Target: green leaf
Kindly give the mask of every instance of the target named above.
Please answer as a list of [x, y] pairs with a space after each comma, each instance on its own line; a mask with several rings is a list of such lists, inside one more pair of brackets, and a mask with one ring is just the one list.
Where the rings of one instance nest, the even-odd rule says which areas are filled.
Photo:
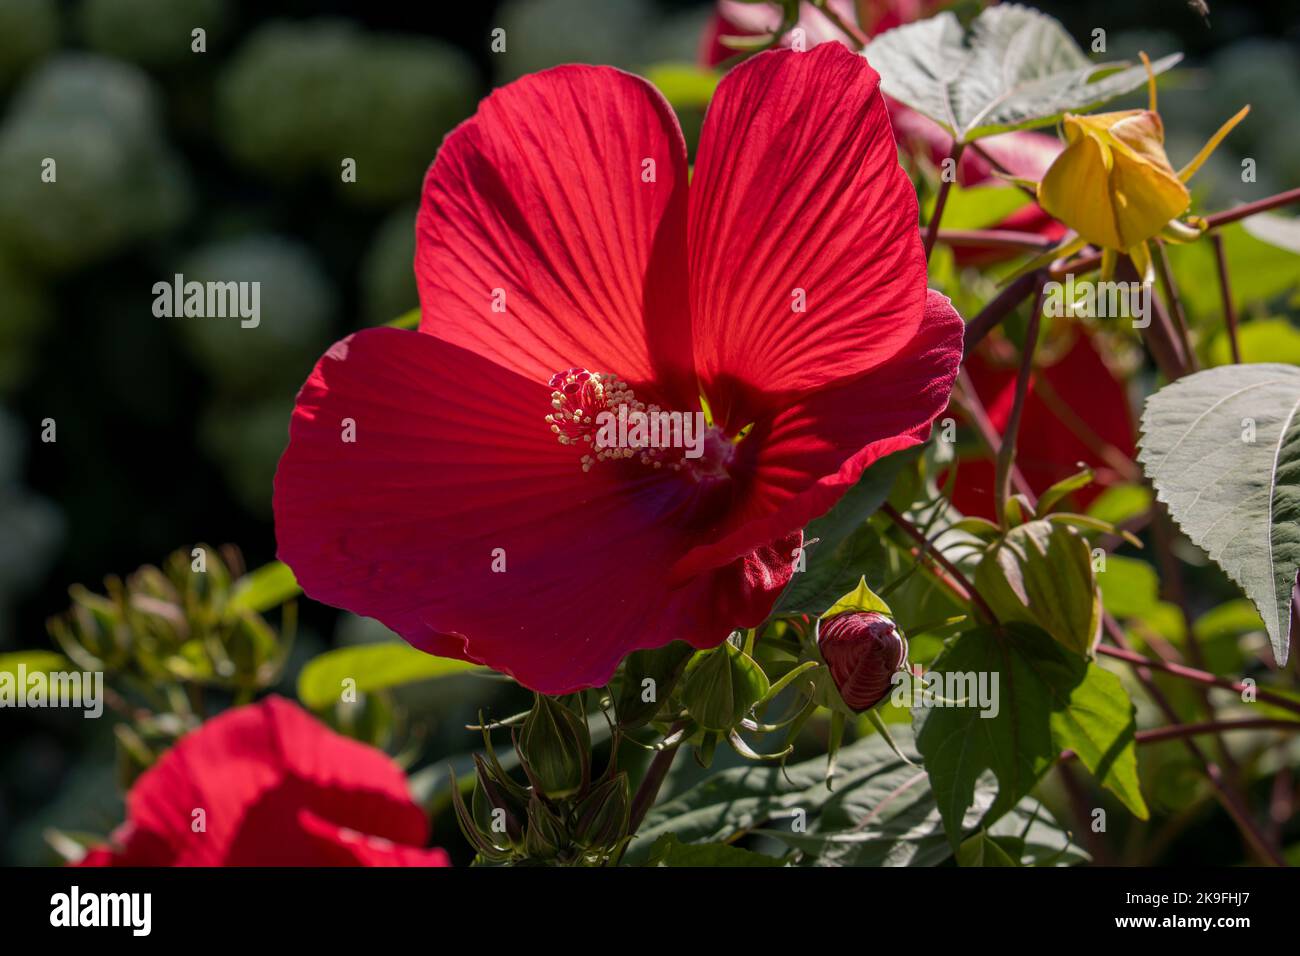
[[259, 613], [272, 609], [299, 595], [301, 590], [291, 569], [280, 561], [274, 561], [241, 577], [234, 585], [228, 607], [234, 610], [247, 610]]
[[[1247, 363], [1269, 362], [1294, 365], [1300, 364], [1300, 331], [1285, 318], [1253, 320], [1242, 324], [1236, 333], [1242, 362]], [[1226, 328], [1212, 339], [1207, 348], [1208, 365], [1228, 365], [1233, 363], [1232, 345]]]
[[[723, 842], [768, 823], [760, 832], [803, 852], [809, 862], [824, 865], [937, 866], [952, 855], [925, 772], [899, 758], [878, 736], [872, 735], [840, 749], [834, 791], [825, 786], [826, 756], [820, 756], [782, 770], [776, 766], [738, 767], [716, 774], [694, 788], [652, 808], [626, 855], [628, 862], [646, 861], [657, 841], [671, 833], [683, 844]], [[1026, 853], [1032, 861], [1071, 863], [1086, 858], [1034, 800], [1028, 798], [988, 829], [1001, 835], [1025, 834]], [[965, 822], [971, 831], [978, 827], [994, 797], [991, 788], [981, 787]], [[894, 730], [900, 746], [913, 759], [919, 759], [907, 727]]]
[[386, 323], [386, 326], [404, 329], [414, 329], [418, 328], [421, 316], [421, 311], [418, 307], [412, 309], [396, 318]]
[[1160, 602], [1158, 577], [1153, 567], [1147, 562], [1118, 555], [1107, 555], [1105, 569], [1097, 574], [1097, 581], [1100, 588], [1104, 607], [1114, 616], [1120, 618], [1138, 618], [1153, 612]]
[[[1300, 257], [1253, 236], [1239, 221], [1217, 229], [1216, 234], [1222, 239], [1231, 278], [1231, 290], [1234, 303], [1240, 314], [1249, 314], [1259, 303], [1290, 296], [1300, 285]], [[1224, 325], [1221, 292], [1217, 281], [1205, 281], [1216, 274], [1216, 255], [1209, 241], [1167, 245], [1181, 297], [1191, 316], [1206, 334], [1220, 332]], [[1221, 346], [1212, 344], [1211, 353], [1228, 356], [1226, 335]], [[1278, 361], [1277, 357], [1263, 353], [1252, 361]], [[1242, 325], [1243, 332], [1252, 322]]]
[[1013, 839], [993, 837], [985, 831], [980, 831], [963, 842], [956, 855], [958, 865], [962, 867], [1016, 867], [1020, 865]]
[[62, 672], [78, 670], [65, 656], [56, 652], [44, 650], [31, 650], [0, 654], [0, 674], [7, 673], [13, 675], [15, 680], [20, 665], [24, 667], [26, 674], [41, 673]]
[[805, 613], [819, 615], [839, 597], [854, 587], [865, 571], [883, 559], [884, 550], [878, 536], [863, 527], [867, 519], [878, 510], [888, 497], [902, 469], [914, 463], [922, 453], [921, 445], [886, 456], [872, 464], [832, 509], [809, 524], [804, 533], [804, 570], [797, 570], [777, 604], [776, 613]]
[[462, 661], [438, 657], [419, 651], [404, 643], [393, 642], [342, 648], [326, 652], [309, 661], [298, 677], [298, 697], [310, 709], [323, 709], [340, 700], [345, 680], [354, 680], [357, 692], [368, 693], [417, 681], [439, 678], [478, 669], [478, 665]]
[[651, 67], [644, 76], [656, 87], [676, 110], [691, 109], [703, 110], [708, 105], [721, 79], [721, 74], [716, 71], [687, 63], [665, 63]]
[[[985, 10], [974, 20], [969, 37], [951, 11], [890, 30], [874, 38], [863, 52], [882, 78], [882, 91], [938, 122], [962, 143], [1005, 131], [1050, 125], [1067, 112], [1083, 112], [1146, 84], [1145, 68], [1124, 63], [1098, 64], [1090, 60], [1056, 20], [1035, 10], [1012, 4], [1000, 4]], [[1156, 60], [1152, 66], [1157, 73], [1167, 70], [1182, 58], [1178, 53]]]
[[974, 585], [1002, 622], [1019, 622], [1039, 626], [1070, 651], [1082, 656], [1090, 654], [1100, 633], [1101, 604], [1094, 581], [1091, 552], [1085, 539], [1071, 528], [1042, 518], [1014, 527], [988, 549], [976, 569]]
[[651, 848], [647, 865], [665, 867], [780, 867], [786, 865], [783, 860], [720, 843], [692, 844], [682, 844], [673, 833], [664, 833]]
[[1137, 782], [1134, 709], [1115, 676], [1068, 652], [1038, 628], [1013, 623], [1002, 630], [983, 628], [962, 633], [935, 662], [931, 675], [986, 675], [997, 707], [935, 706], [914, 709], [917, 746], [924, 759], [946, 831], [955, 848], [963, 836], [963, 816], [973, 804], [980, 775], [991, 770], [998, 780], [998, 793], [988, 812], [995, 819], [1022, 799], [1054, 763], [1063, 749], [1074, 749], [1082, 762], [1138, 816], [1147, 816]]
[[893, 613], [887, 603], [883, 600], [868, 586], [865, 577], [861, 577], [853, 590], [843, 595], [821, 615], [822, 619], [838, 614], [855, 612], [874, 611], [892, 617]]
[[1088, 516], [1115, 525], [1119, 525], [1149, 510], [1152, 498], [1150, 491], [1145, 485], [1125, 484], [1112, 486], [1103, 491], [1089, 506], [1087, 510]]
[[1148, 819], [1149, 813], [1140, 789], [1135, 748], [1136, 725], [1133, 705], [1118, 677], [1095, 663], [1089, 663], [1082, 683], [1073, 689], [1068, 705], [1052, 713], [1051, 725], [1054, 747], [1072, 750], [1100, 783], [1115, 794], [1132, 813], [1141, 819]]
[[1036, 517], [1042, 517], [1050, 513], [1055, 505], [1073, 492], [1085, 487], [1093, 481], [1094, 475], [1090, 467], [1085, 469], [1053, 484], [1040, 496], [1035, 512]]
[[[995, 226], [1017, 211], [1030, 203], [1030, 199], [1023, 190], [1013, 185], [986, 185], [967, 187], [957, 187], [950, 189], [944, 208], [943, 224], [945, 229], [964, 230], [977, 230]], [[925, 222], [932, 216], [934, 204], [937, 200], [937, 194], [930, 197]]]
[[1188, 537], [1207, 552], [1256, 605], [1265, 624], [1279, 665], [1288, 658], [1291, 594], [1300, 560], [1300, 383], [1300, 367], [1269, 363], [1219, 367], [1186, 376], [1149, 397], [1143, 415], [1139, 459], [1162, 501]]
[[1300, 218], [1284, 216], [1268, 213], [1260, 213], [1241, 220], [1243, 227], [1249, 234], [1262, 241], [1293, 254], [1300, 255]]

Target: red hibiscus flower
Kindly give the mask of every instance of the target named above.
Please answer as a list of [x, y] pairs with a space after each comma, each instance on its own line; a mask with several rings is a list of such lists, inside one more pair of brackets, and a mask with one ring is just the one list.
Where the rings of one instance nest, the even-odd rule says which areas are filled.
[[[963, 324], [946, 298], [926, 290], [914, 192], [899, 165], [876, 75], [864, 59], [829, 43], [807, 53], [773, 51], [754, 57], [724, 78], [706, 116], [693, 177], [672, 108], [645, 80], [610, 68], [566, 65], [497, 89], [444, 143], [425, 181], [415, 260], [423, 313], [419, 331], [362, 330], [331, 348], [299, 394], [274, 492], [279, 553], [311, 597], [379, 619], [419, 649], [487, 664], [546, 694], [602, 685], [628, 652], [683, 639], [702, 649], [764, 619], [788, 579], [803, 525], [829, 508], [878, 457], [922, 441], [948, 396], [960, 357]], [[628, 457], [592, 454], [593, 414], [627, 407], [698, 414], [706, 404], [711, 418], [697, 458], [672, 448]]]
[[450, 866], [448, 855], [442, 849], [423, 849], [429, 831], [424, 812], [410, 799], [404, 773], [384, 753], [333, 732], [295, 705], [277, 696], [223, 713], [182, 738], [136, 781], [127, 798], [127, 822], [115, 832], [111, 846], [90, 850], [81, 866]]
[[[1070, 343], [1058, 351], [1059, 357], [1035, 368], [1025, 400], [1017, 445], [1017, 464], [1034, 494], [1040, 494], [1054, 483], [1079, 471], [1081, 463], [1094, 469], [1096, 481], [1073, 494], [1074, 506], [1085, 509], [1108, 485], [1135, 478], [1132, 460], [1135, 453], [1135, 433], [1129, 401], [1123, 382], [1109, 369], [1089, 335], [1073, 328]], [[965, 367], [994, 427], [1002, 434], [1012, 411], [1019, 358], [1013, 355], [1000, 359], [990, 342], [968, 356]], [[953, 504], [964, 514], [994, 519], [995, 464], [985, 456], [971, 456], [960, 459], [952, 495]]]

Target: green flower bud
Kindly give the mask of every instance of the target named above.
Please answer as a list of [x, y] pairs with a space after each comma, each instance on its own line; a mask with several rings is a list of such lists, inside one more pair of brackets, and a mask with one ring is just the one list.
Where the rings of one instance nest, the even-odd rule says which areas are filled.
[[675, 641], [663, 647], [632, 652], [625, 661], [616, 699], [615, 708], [620, 726], [625, 729], [634, 729], [647, 723], [656, 715], [672, 693], [693, 653], [693, 649], [683, 642]]
[[1002, 623], [1021, 622], [1038, 626], [1071, 652], [1090, 657], [1101, 632], [1101, 600], [1092, 569], [1092, 557], [1087, 542], [1074, 528], [1040, 519], [1013, 528], [988, 548], [976, 570], [974, 585]]
[[535, 788], [550, 799], [562, 799], [585, 791], [590, 783], [591, 742], [585, 719], [557, 699], [539, 694], [521, 729], [519, 747], [524, 768]]
[[584, 849], [600, 850], [613, 848], [626, 834], [628, 828], [631, 799], [629, 782], [626, 773], [620, 773], [597, 787], [577, 806], [573, 834], [574, 842]]
[[705, 730], [728, 733], [769, 690], [770, 684], [765, 674], [755, 661], [728, 641], [716, 648], [696, 653], [686, 668], [683, 693], [687, 708], [694, 720]]
[[524, 840], [524, 851], [531, 860], [546, 860], [553, 859], [568, 846], [569, 840], [563, 823], [535, 792], [527, 808], [527, 829]]

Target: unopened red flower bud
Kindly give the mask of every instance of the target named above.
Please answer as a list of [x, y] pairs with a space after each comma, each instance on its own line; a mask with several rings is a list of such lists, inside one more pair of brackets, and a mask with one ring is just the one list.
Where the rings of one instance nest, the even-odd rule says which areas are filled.
[[890, 690], [892, 675], [905, 664], [907, 656], [907, 642], [892, 621], [885, 615], [872, 611], [839, 614], [821, 621], [818, 634], [818, 648], [843, 701], [854, 712], [864, 712], [883, 700]]

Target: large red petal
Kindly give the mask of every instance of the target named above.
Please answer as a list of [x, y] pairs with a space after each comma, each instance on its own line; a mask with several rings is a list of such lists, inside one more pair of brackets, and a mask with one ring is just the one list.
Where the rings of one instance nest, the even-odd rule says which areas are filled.
[[730, 427], [743, 426], [738, 416], [750, 416], [817, 387], [846, 380], [885, 363], [911, 339], [922, 319], [926, 268], [918, 230], [916, 195], [899, 162], [876, 71], [838, 43], [824, 43], [808, 52], [768, 51], [735, 68], [723, 79], [706, 115], [691, 189], [689, 227], [690, 287], [697, 368], [718, 421]]
[[[681, 638], [705, 647], [720, 642], [735, 626], [760, 620], [789, 575], [789, 559], [765, 553], [670, 588], [668, 568], [697, 541], [694, 490], [675, 475], [631, 462], [603, 462], [583, 473], [575, 449], [559, 445], [543, 419], [550, 401], [548, 388], [431, 336], [391, 329], [371, 329], [340, 342], [322, 359], [300, 394], [291, 425], [291, 439], [276, 478], [275, 507], [280, 552], [310, 597], [380, 619], [419, 648], [488, 664], [536, 690], [555, 694], [604, 683], [627, 652]], [[356, 422], [356, 443], [339, 440], [345, 417]]]
[[618, 374], [635, 386], [658, 382], [677, 407], [696, 400], [686, 299], [685, 221], [687, 176], [685, 144], [674, 114], [662, 96], [645, 80], [609, 67], [564, 66], [526, 77], [497, 90], [482, 103], [477, 114], [448, 136], [427, 176], [417, 226], [416, 273], [422, 308], [421, 330], [477, 353], [542, 384], [552, 373], [574, 366]]
[[185, 736], [136, 782], [129, 795], [122, 861], [135, 865], [311, 865], [322, 862], [316, 838], [304, 832], [297, 820], [304, 809], [331, 823], [392, 842], [421, 847], [428, 835], [424, 813], [411, 801], [402, 771], [384, 753], [330, 731], [299, 707], [273, 696], [255, 704], [227, 711]]
[[448, 867], [452, 865], [446, 851], [439, 848], [426, 849], [397, 843], [331, 822], [304, 808], [299, 814], [298, 823], [303, 833], [314, 843], [318, 861], [315, 865], [328, 866], [409, 867]]
[[680, 574], [692, 574], [748, 550], [760, 541], [770, 541], [826, 512], [860, 477], [864, 469], [883, 456], [924, 441], [933, 419], [945, 408], [961, 360], [964, 323], [947, 298], [932, 290], [928, 295], [924, 321], [902, 351], [880, 367], [840, 387], [820, 390], [780, 411], [769, 421], [760, 421], [740, 445], [752, 449], [752, 478], [732, 517], [736, 529], [716, 543], [696, 548], [675, 569]]

